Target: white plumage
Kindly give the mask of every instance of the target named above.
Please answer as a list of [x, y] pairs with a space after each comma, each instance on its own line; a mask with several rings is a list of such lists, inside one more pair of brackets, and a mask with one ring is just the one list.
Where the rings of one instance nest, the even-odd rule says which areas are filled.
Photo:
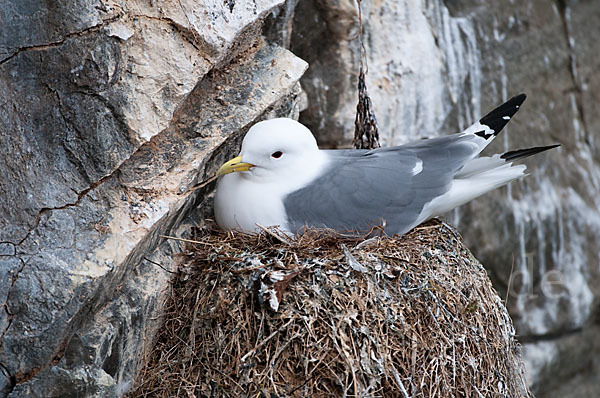
[[291, 119], [280, 118], [261, 122], [252, 127], [243, 140], [240, 155], [225, 164], [218, 172], [220, 176], [215, 197], [215, 218], [220, 227], [251, 232], [258, 231], [260, 227], [279, 226], [282, 230], [293, 233], [305, 227], [327, 227], [342, 231], [366, 232], [376, 225], [384, 225], [388, 234], [402, 234], [429, 218], [440, 215], [477, 197], [524, 175], [525, 165], [513, 165], [514, 161], [557, 146], [538, 147], [485, 157], [478, 156], [517, 111], [526, 96], [521, 95], [512, 98], [461, 133], [424, 140], [401, 146], [371, 150], [320, 150], [311, 132], [303, 125]]

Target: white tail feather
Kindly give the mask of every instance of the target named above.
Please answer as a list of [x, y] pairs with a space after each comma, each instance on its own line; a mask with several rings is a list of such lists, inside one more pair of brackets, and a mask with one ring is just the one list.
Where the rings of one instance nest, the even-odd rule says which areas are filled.
[[452, 181], [450, 190], [443, 195], [436, 198], [425, 205], [415, 225], [417, 225], [430, 218], [441, 215], [490, 191], [506, 184], [525, 175], [526, 165], [512, 165], [512, 163], [505, 163], [499, 166], [491, 168], [486, 167], [493, 163], [497, 163], [493, 156], [492, 158], [479, 158], [472, 161], [479, 160], [488, 159], [488, 161], [478, 162], [480, 166], [486, 166], [478, 172], [471, 167], [468, 174], [461, 174], [461, 177], [456, 178]]
[[507, 164], [505, 159], [502, 159], [500, 154], [496, 154], [491, 157], [478, 157], [473, 159], [466, 163], [463, 167], [455, 176], [455, 178], [467, 178], [475, 175]]

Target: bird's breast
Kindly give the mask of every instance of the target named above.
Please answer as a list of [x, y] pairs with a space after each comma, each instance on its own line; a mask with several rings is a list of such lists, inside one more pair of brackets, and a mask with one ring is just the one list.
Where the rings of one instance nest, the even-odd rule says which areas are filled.
[[277, 187], [270, 184], [259, 184], [243, 177], [238, 172], [223, 176], [219, 181], [217, 187], [214, 206], [216, 223], [222, 228], [228, 230], [241, 230], [247, 232], [256, 232], [260, 231], [259, 225], [266, 227], [278, 226], [287, 232], [287, 221], [282, 194], [278, 192]]

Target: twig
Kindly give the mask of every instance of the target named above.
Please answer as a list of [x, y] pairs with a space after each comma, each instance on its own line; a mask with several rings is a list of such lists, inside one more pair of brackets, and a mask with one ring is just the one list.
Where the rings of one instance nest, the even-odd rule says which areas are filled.
[[186, 191], [182, 193], [177, 194], [183, 196], [189, 195], [190, 193], [195, 191], [206, 186], [216, 180], [218, 178], [215, 174], [215, 176], [209, 178], [193, 186]]
[[263, 346], [271, 339], [288, 326], [296, 319], [292, 318], [288, 322], [272, 333], [266, 338], [247, 353], [239, 360], [243, 362], [250, 356], [259, 349]]
[[257, 223], [256, 225], [263, 231], [274, 238], [281, 242], [289, 246], [292, 246], [292, 243], [288, 240], [281, 236], [275, 233], [269, 229]]
[[214, 246], [215, 245], [207, 242], [205, 242], [197, 241], [188, 239], [170, 236], [164, 235], [159, 235], [160, 238], [175, 240], [184, 242], [189, 243], [206, 245], [210, 246]]
[[417, 231], [433, 229], [438, 227], [438, 225], [429, 225], [421, 226], [422, 225], [415, 227], [414, 230]]

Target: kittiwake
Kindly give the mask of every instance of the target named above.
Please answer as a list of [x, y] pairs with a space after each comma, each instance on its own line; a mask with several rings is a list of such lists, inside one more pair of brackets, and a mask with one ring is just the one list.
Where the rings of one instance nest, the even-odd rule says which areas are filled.
[[387, 234], [403, 234], [430, 218], [441, 215], [492, 190], [525, 175], [525, 165], [513, 165], [513, 161], [559, 146], [555, 145], [517, 150], [485, 157], [479, 155], [518, 110], [527, 96], [522, 94], [512, 98], [460, 133], [418, 141], [400, 146], [374, 149], [320, 150], [310, 130], [295, 120], [280, 118], [263, 121], [252, 126], [244, 138], [239, 156], [225, 163], [216, 174], [219, 178], [214, 203], [216, 223], [223, 229], [256, 232], [262, 227], [278, 226], [283, 232], [296, 233], [306, 227], [329, 228], [342, 232], [368, 232], [375, 226], [382, 226]]

